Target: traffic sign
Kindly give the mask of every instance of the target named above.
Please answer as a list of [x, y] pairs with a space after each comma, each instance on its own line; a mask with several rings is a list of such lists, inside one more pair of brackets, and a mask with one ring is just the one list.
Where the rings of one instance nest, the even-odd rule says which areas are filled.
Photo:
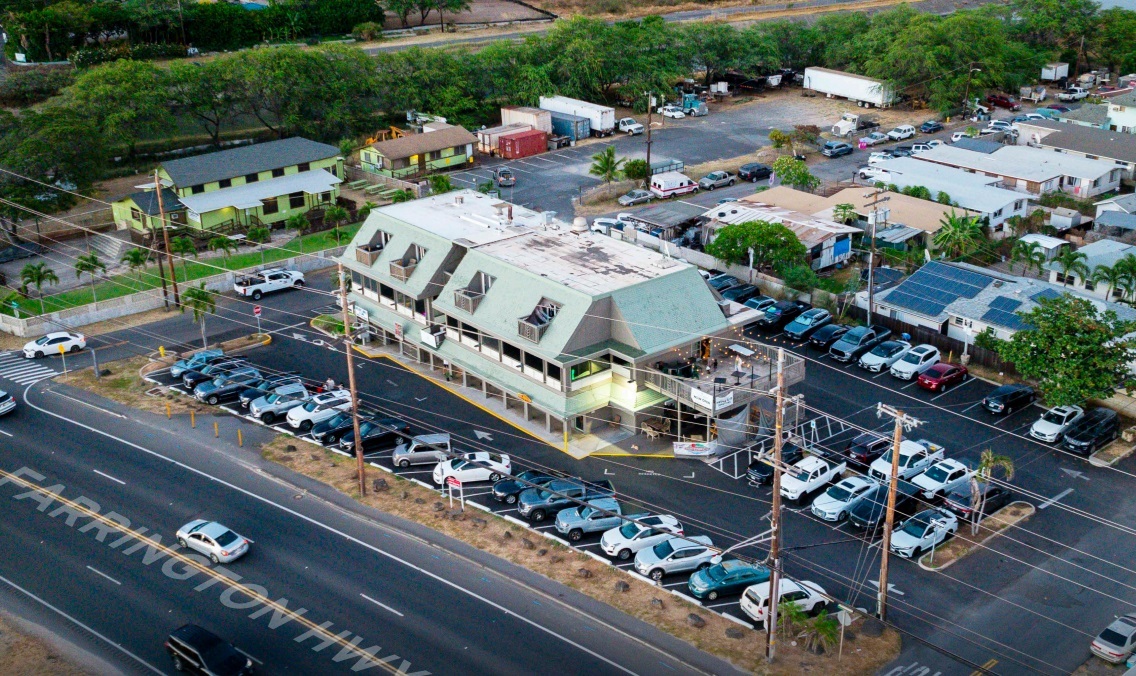
[[447, 477], [447, 484], [451, 486], [457, 487], [461, 488], [461, 482], [458, 478], [454, 476], [449, 476], [451, 477]]
[[253, 309], [253, 314], [258, 317], [261, 315], [262, 311], [262, 307], [258, 305], [256, 305]]

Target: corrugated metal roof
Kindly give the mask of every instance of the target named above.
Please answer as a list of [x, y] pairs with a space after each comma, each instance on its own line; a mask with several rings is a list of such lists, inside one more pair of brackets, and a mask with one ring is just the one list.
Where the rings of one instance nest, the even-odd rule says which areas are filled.
[[285, 139], [225, 150], [208, 154], [163, 162], [161, 166], [177, 187], [183, 188], [291, 166], [307, 162], [313, 162], [339, 156], [339, 148], [300, 137]]
[[459, 126], [452, 126], [435, 131], [407, 135], [400, 138], [379, 142], [372, 144], [372, 148], [382, 156], [392, 160], [408, 158], [412, 156], [458, 146], [476, 143], [477, 139], [469, 131]]

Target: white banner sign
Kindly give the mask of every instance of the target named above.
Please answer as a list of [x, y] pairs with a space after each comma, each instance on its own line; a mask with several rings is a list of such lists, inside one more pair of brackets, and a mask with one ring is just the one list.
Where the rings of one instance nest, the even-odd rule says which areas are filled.
[[715, 407], [714, 395], [702, 391], [696, 388], [691, 388], [691, 400], [698, 405], [716, 412], [731, 407], [734, 400], [734, 394], [732, 390], [723, 393], [719, 393], [717, 397], [716, 408]]
[[708, 457], [714, 455], [716, 450], [716, 442], [712, 441], [710, 442], [675, 442], [673, 445], [673, 452], [676, 457], [692, 457], [699, 458]]

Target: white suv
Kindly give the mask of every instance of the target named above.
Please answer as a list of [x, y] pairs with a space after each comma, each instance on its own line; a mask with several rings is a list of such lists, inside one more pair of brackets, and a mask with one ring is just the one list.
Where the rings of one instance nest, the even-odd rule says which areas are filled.
[[662, 515], [628, 523], [605, 532], [601, 538], [601, 547], [606, 554], [625, 561], [641, 550], [651, 547], [676, 535], [684, 535], [683, 526], [674, 516]]
[[895, 141], [899, 141], [914, 137], [916, 133], [916, 131], [914, 127], [910, 125], [900, 125], [888, 132], [887, 137]]
[[288, 424], [294, 429], [306, 432], [316, 424], [332, 417], [339, 411], [348, 410], [351, 406], [351, 399], [350, 392], [346, 390], [337, 390], [314, 395], [311, 399], [302, 405], [289, 410], [286, 417]]
[[876, 166], [869, 165], [860, 168], [858, 171], [858, 177], [862, 180], [869, 180], [882, 181], [886, 182], [891, 180], [890, 171]]
[[928, 344], [922, 344], [913, 348], [901, 359], [892, 365], [889, 371], [891, 375], [902, 380], [910, 380], [925, 372], [941, 360], [938, 348]]

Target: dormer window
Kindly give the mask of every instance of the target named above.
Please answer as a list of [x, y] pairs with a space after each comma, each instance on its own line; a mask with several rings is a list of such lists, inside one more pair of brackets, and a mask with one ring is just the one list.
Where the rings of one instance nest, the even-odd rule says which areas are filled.
[[406, 281], [413, 273], [417, 265], [425, 255], [427, 250], [416, 244], [411, 244], [401, 258], [390, 263], [390, 273], [392, 277], [401, 281]]
[[539, 342], [550, 323], [557, 315], [562, 305], [543, 297], [529, 315], [518, 320], [518, 334], [522, 337], [533, 342]]
[[494, 283], [495, 278], [479, 270], [473, 277], [465, 288], [456, 290], [454, 303], [460, 309], [471, 314], [475, 312], [481, 300]]
[[371, 266], [377, 259], [391, 238], [390, 234], [380, 230], [376, 230], [369, 242], [357, 245], [356, 254], [357, 261]]

